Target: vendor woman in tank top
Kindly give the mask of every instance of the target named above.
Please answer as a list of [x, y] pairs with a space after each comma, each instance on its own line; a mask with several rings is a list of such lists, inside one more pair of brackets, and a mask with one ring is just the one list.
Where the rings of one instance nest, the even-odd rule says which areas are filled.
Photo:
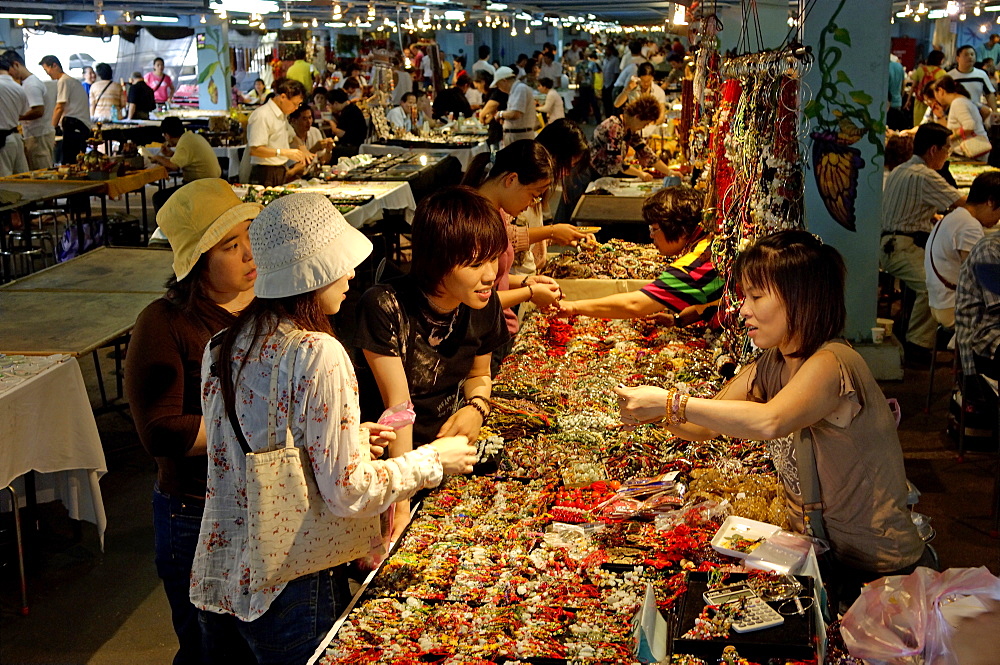
[[[723, 435], [765, 441], [785, 489], [789, 521], [793, 529], [805, 533], [806, 526], [804, 501], [806, 474], [818, 477], [822, 504], [821, 521], [834, 558], [829, 591], [843, 605], [854, 601], [862, 584], [887, 575], [907, 574], [920, 565], [936, 567], [934, 552], [920, 539], [906, 506], [907, 489], [902, 452], [888, 403], [863, 359], [841, 336], [845, 320], [843, 259], [837, 251], [805, 231], [783, 231], [763, 238], [738, 257], [733, 269], [745, 297], [740, 311], [749, 336], [763, 352], [712, 399], [695, 398], [652, 386], [617, 389], [624, 424], [662, 421], [674, 435], [696, 441]], [[795, 445], [811, 440], [815, 461], [815, 474], [808, 465], [796, 462]]]

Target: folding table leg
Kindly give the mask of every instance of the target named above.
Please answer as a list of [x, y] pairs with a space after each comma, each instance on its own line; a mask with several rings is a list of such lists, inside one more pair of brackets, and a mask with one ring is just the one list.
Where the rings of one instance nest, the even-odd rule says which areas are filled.
[[29, 609], [27, 598], [27, 592], [26, 577], [24, 563], [24, 553], [19, 508], [19, 503], [17, 494], [12, 485], [9, 485], [5, 488], [11, 493], [12, 509], [14, 519], [16, 543], [18, 560], [21, 601], [20, 613], [24, 616], [28, 615]]
[[103, 376], [99, 357], [97, 348], [92, 353], [94, 361], [97, 379], [102, 402], [102, 407], [107, 408], [109, 404], [107, 399]]
[[147, 206], [146, 187], [144, 184], [140, 190], [140, 194], [142, 210], [143, 238], [143, 241], [148, 244], [150, 236], [149, 231]]

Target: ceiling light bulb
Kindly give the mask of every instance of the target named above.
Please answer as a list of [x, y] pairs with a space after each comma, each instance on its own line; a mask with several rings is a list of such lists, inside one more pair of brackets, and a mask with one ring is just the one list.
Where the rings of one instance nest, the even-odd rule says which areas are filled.
[[218, 17], [222, 20], [228, 19], [227, 18], [227, 14], [226, 10], [223, 8], [218, 11]]
[[318, 22], [317, 18], [314, 17], [312, 20], [312, 26], [313, 28], [317, 28], [318, 26]]
[[987, 32], [987, 28], [986, 24], [982, 24], [979, 29], [980, 33], [985, 33]]
[[510, 33], [512, 37], [516, 37], [517, 36], [517, 32], [516, 27], [512, 27], [511, 32], [512, 33]]
[[205, 24], [207, 21], [206, 16], [203, 14], [202, 14], [199, 21], [201, 24]]
[[105, 16], [103, 12], [98, 14], [97, 20], [97, 24], [103, 26], [107, 24]]
[[919, 22], [920, 20], [920, 15], [918, 14], [914, 14], [914, 22]]
[[23, 18], [18, 18], [16, 22], [17, 26], [22, 26], [24, 25], [24, 21]]
[[981, 12], [981, 8], [979, 4], [975, 4], [973, 11], [974, 16], [980, 16]]
[[960, 13], [958, 17], [960, 21], [965, 21], [967, 17], [967, 15], [963, 12], [961, 13]]

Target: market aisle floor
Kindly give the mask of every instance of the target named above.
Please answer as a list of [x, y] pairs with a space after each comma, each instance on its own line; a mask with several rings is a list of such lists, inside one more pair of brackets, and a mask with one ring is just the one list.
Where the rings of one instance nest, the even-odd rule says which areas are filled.
[[[0, 559], [5, 565], [0, 574], [0, 663], [13, 665], [23, 663], [116, 665], [138, 663], [169, 664], [175, 648], [166, 601], [153, 567], [150, 492], [154, 477], [153, 464], [138, 445], [131, 423], [122, 411], [103, 414], [97, 420], [107, 455], [109, 472], [101, 482], [108, 518], [105, 554], [99, 551], [95, 527], [85, 522], [77, 533], [58, 504], [42, 505], [43, 528], [29, 559], [30, 616], [18, 616], [16, 574], [10, 545], [0, 546]], [[908, 370], [906, 382], [883, 384], [887, 396], [899, 398], [904, 410], [900, 433], [906, 455], [908, 476], [923, 493], [917, 510], [930, 516], [938, 534], [934, 543], [946, 567], [987, 565], [994, 574], [1000, 573], [1000, 541], [989, 537], [989, 502], [996, 457], [973, 453], [962, 464], [956, 461], [945, 434], [944, 371], [938, 371], [939, 398], [930, 414], [920, 413], [927, 377], [926, 371]], [[95, 405], [97, 393], [93, 364], [88, 357], [81, 364]], [[113, 360], [102, 356], [108, 387], [113, 390]]]

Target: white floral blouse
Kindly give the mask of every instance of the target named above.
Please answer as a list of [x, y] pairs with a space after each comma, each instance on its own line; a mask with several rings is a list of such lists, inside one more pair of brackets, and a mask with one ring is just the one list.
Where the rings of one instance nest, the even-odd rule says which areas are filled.
[[[341, 517], [373, 516], [386, 510], [392, 503], [409, 497], [420, 489], [439, 485], [443, 470], [435, 448], [426, 445], [399, 458], [372, 461], [360, 433], [357, 378], [347, 352], [339, 341], [325, 333], [308, 333], [280, 359], [278, 386], [289, 386], [288, 372], [293, 371], [291, 404], [286, 390], [278, 390], [277, 429], [282, 432], [289, 417], [295, 444], [307, 450], [321, 495], [332, 512]], [[225, 412], [219, 380], [210, 374], [211, 356], [207, 349], [202, 362], [202, 401], [208, 445], [208, 474], [205, 511], [192, 571], [190, 598], [194, 605], [208, 611], [231, 614], [246, 622], [261, 616], [284, 588], [284, 584], [252, 593], [249, 587], [250, 573], [247, 556], [245, 457]], [[236, 414], [250, 447], [255, 450], [266, 448], [269, 382], [274, 356], [291, 326], [284, 322], [276, 333], [251, 350], [236, 387]], [[242, 334], [234, 347], [233, 372], [248, 350], [249, 334]]]

